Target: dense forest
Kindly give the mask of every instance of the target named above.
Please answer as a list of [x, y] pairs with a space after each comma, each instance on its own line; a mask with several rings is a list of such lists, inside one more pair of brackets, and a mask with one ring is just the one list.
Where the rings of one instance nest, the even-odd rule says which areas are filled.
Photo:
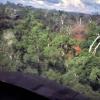
[[20, 4], [15, 5], [9, 2], [5, 3], [7, 4], [0, 4], [0, 70], [3, 71], [19, 71], [24, 73], [37, 74], [52, 80], [54, 80], [61, 84], [62, 84], [71, 88], [90, 97], [91, 99], [95, 100], [99, 100], [100, 96], [100, 16], [98, 15], [91, 15], [79, 13], [69, 13], [61, 11], [50, 10], [42, 9], [36, 9], [29, 6], [26, 7]]

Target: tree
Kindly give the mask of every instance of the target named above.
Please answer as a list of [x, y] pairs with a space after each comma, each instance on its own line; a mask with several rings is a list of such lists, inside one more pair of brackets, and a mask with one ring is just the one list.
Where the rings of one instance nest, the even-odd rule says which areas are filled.
[[[96, 42], [98, 42], [96, 41], [100, 39], [100, 35], [98, 35], [90, 46], [89, 51], [90, 52], [91, 52], [93, 47], [95, 43]], [[95, 55], [97, 50], [100, 45], [100, 41], [94, 49], [93, 54]]]

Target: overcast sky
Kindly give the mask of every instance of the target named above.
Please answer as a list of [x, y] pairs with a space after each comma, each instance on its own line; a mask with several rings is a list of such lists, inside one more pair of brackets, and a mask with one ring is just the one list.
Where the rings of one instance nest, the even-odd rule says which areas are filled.
[[60, 10], [69, 11], [78, 12], [87, 13], [96, 12], [100, 13], [100, 0], [0, 0], [0, 2], [6, 3], [4, 2], [9, 1], [15, 3], [22, 3], [24, 5], [28, 5], [39, 8], [55, 9]]

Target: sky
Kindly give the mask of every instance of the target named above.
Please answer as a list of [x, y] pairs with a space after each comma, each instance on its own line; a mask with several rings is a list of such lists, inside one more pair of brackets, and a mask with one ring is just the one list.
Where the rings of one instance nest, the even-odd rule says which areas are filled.
[[38, 8], [40, 8], [53, 9], [67, 11], [78, 12], [91, 14], [92, 13], [97, 13], [97, 11], [100, 15], [100, 0], [0, 0], [0, 2], [4, 3], [8, 1], [15, 3], [20, 3], [24, 5], [32, 6]]

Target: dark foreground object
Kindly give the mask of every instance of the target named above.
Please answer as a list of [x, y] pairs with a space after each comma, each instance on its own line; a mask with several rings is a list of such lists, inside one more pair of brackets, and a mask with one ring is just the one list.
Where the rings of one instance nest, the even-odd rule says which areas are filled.
[[27, 100], [88, 100], [90, 99], [86, 97], [81, 94], [74, 91], [68, 88], [58, 84], [56, 82], [48, 80], [48, 79], [43, 78], [39, 76], [33, 75], [35, 76], [30, 75], [17, 72], [0, 72], [0, 100], [24, 100], [22, 99]]
[[0, 100], [40, 100], [41, 97], [41, 100], [48, 100], [48, 99], [35, 93], [28, 91], [22, 88], [20, 88], [16, 86], [11, 85], [3, 82], [0, 82]]

